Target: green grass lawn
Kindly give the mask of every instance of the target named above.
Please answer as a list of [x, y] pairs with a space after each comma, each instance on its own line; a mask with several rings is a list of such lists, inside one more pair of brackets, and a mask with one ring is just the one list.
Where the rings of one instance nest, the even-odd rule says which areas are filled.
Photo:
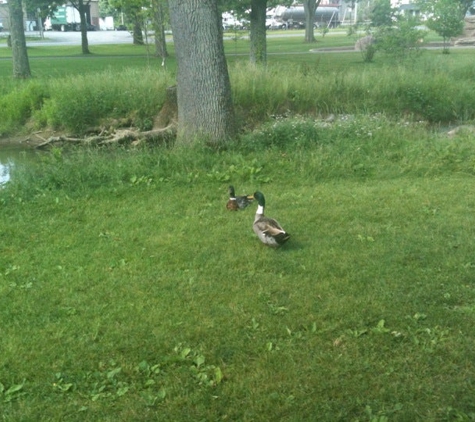
[[[15, 182], [0, 192], [0, 352], [0, 392], [4, 420], [164, 420], [409, 421], [472, 420], [474, 416], [474, 230], [473, 167], [475, 152], [466, 134], [450, 140], [435, 132], [421, 140], [420, 129], [399, 129], [399, 136], [373, 134], [313, 144], [261, 148], [244, 143], [216, 154], [201, 146], [188, 151], [160, 149], [62, 152], [58, 150], [24, 166], [18, 163]], [[293, 237], [277, 251], [261, 244], [251, 229], [256, 205], [241, 212], [226, 211], [227, 185], [234, 182], [238, 195], [261, 189], [267, 198], [266, 213], [278, 220]]]
[[[0, 189], [0, 411], [3, 421], [341, 421], [475, 421], [475, 344], [473, 330], [475, 319], [474, 198], [475, 150], [470, 128], [449, 138], [446, 127], [367, 112], [360, 106], [360, 113], [337, 115], [334, 121], [319, 121], [315, 116], [286, 118], [276, 115], [218, 151], [202, 145], [184, 149], [159, 147], [92, 149], [55, 149], [16, 161], [11, 182]], [[340, 98], [367, 95], [339, 77], [341, 68], [365, 68], [356, 53], [312, 55], [302, 49], [295, 66], [307, 67], [300, 86], [289, 79], [290, 56], [269, 55], [269, 75], [287, 67], [284, 84], [290, 86], [295, 104], [303, 103], [317, 66], [333, 68]], [[226, 208], [228, 184], [234, 184], [238, 195], [260, 190], [266, 195], [266, 214], [277, 219], [292, 236], [279, 250], [262, 245], [252, 229], [256, 204], [241, 212], [230, 212]], [[105, 50], [90, 58], [54, 58], [56, 76], [67, 74], [68, 67], [91, 72], [91, 92], [99, 91], [101, 75], [109, 88], [113, 75], [98, 73], [101, 67], [147, 66], [148, 55], [108, 56]], [[444, 69], [462, 62], [454, 71], [469, 77], [471, 55], [463, 51], [442, 56], [430, 51], [424, 65]], [[255, 98], [270, 107], [255, 91], [242, 89], [244, 70], [232, 76], [236, 102], [244, 106]], [[31, 60], [36, 72], [48, 80], [46, 52]], [[275, 79], [255, 74], [265, 82], [258, 87], [283, 95]], [[156, 76], [143, 72], [145, 83], [165, 84]], [[423, 85], [414, 79], [414, 97], [424, 97]], [[8, 59], [0, 60], [0, 71], [11, 66]], [[244, 49], [245, 39], [229, 47]]]
[[[40, 46], [30, 42], [28, 49], [28, 54], [33, 75], [39, 77], [50, 76], [54, 77], [77, 74], [93, 73], [111, 67], [115, 69], [146, 66], [159, 67], [162, 60], [154, 57], [154, 44], [139, 46], [131, 44], [109, 45], [89, 45], [91, 55], [86, 58], [81, 54], [81, 45], [71, 46]], [[317, 41], [313, 44], [304, 43], [304, 32], [300, 30], [284, 31], [268, 31], [267, 45], [268, 59], [269, 63], [300, 63], [309, 62], [324, 66], [330, 60], [329, 70], [357, 66], [361, 67], [362, 57], [359, 53], [330, 54], [318, 54], [310, 52], [313, 50], [344, 47], [353, 48], [356, 38], [347, 36], [345, 30], [331, 30], [324, 38], [318, 32], [314, 33]], [[230, 63], [246, 60], [249, 54], [249, 34], [246, 30], [235, 32], [226, 32], [224, 44], [227, 57]], [[11, 50], [7, 48], [0, 48], [0, 76], [10, 76], [12, 71], [11, 66]], [[168, 43], [167, 47], [171, 56], [167, 61], [167, 68], [175, 70], [174, 49], [173, 43]], [[436, 41], [441, 39], [430, 33], [427, 41]]]

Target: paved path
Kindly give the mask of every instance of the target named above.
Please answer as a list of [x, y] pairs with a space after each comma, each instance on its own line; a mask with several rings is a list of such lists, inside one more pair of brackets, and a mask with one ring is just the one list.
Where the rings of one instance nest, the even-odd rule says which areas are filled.
[[[70, 32], [44, 31], [44, 38], [41, 38], [39, 32], [26, 33], [28, 47], [35, 46], [75, 45], [81, 45], [81, 32]], [[108, 44], [131, 44], [133, 41], [132, 35], [127, 31], [89, 31], [87, 34], [89, 45]], [[7, 47], [7, 43], [1, 43], [0, 47]], [[0, 36], [6, 36], [6, 33], [2, 32]]]
[[[42, 39], [39, 32], [27, 32], [27, 46], [42, 46], [69, 45], [81, 45], [81, 32], [76, 32], [45, 31]], [[90, 31], [87, 33], [89, 45], [112, 44], [126, 44], [134, 42], [132, 36], [128, 31]], [[303, 31], [288, 31], [284, 34], [273, 34], [271, 31], [267, 33], [267, 38], [282, 37], [304, 37]], [[238, 35], [243, 38], [248, 38], [248, 32]], [[7, 37], [7, 32], [0, 32], [0, 36]], [[232, 35], [225, 33], [224, 37], [232, 38]], [[0, 47], [7, 47], [6, 43], [1, 43]]]

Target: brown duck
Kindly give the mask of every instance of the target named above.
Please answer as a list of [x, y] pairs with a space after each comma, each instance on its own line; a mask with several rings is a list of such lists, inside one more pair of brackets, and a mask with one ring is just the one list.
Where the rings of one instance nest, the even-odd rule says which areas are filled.
[[229, 210], [235, 210], [235, 211], [244, 209], [253, 201], [254, 197], [249, 195], [241, 196], [237, 196], [236, 197], [234, 188], [231, 184], [228, 189], [229, 193], [229, 199], [225, 207]]

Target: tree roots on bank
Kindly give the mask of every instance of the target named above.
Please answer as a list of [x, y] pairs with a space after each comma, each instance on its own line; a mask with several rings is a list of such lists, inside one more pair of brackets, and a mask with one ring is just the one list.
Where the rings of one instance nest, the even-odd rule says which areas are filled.
[[176, 86], [167, 87], [165, 101], [160, 111], [154, 120], [153, 129], [146, 131], [140, 131], [139, 129], [132, 127], [132, 122], [128, 119], [119, 120], [107, 125], [107, 130], [105, 127], [89, 129], [83, 137], [70, 136], [66, 135], [52, 136], [47, 138], [43, 137], [37, 132], [33, 134], [40, 142], [36, 146], [36, 148], [43, 149], [55, 146], [80, 145], [91, 146], [102, 146], [114, 144], [137, 146], [144, 143], [155, 144], [167, 144], [173, 142], [176, 137], [177, 127], [177, 119], [178, 111]]
[[104, 129], [83, 137], [76, 137], [64, 135], [52, 136], [48, 138], [44, 138], [37, 133], [33, 134], [38, 138], [43, 141], [35, 146], [39, 149], [44, 149], [56, 146], [78, 145], [91, 146], [102, 146], [114, 144], [137, 146], [144, 143], [163, 144], [170, 142], [176, 137], [176, 125], [172, 123], [166, 127], [162, 128], [157, 128], [147, 131], [142, 132], [136, 129], [126, 129], [106, 130]]

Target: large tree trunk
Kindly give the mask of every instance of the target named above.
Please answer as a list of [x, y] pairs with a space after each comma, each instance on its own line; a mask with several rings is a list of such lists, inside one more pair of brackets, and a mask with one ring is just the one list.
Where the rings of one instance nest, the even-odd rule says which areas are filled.
[[170, 2], [170, 14], [178, 66], [177, 75], [178, 127], [177, 144], [190, 144], [198, 138], [205, 139], [211, 143], [218, 144], [234, 136], [235, 132], [235, 118], [229, 76], [224, 51], [221, 17], [216, 0], [175, 0]]
[[8, 3], [10, 22], [10, 29], [13, 65], [13, 76], [16, 78], [29, 78], [31, 75], [28, 56], [27, 52], [25, 35], [24, 30], [22, 3], [21, 0], [9, 0]]
[[319, 5], [321, 0], [304, 0], [303, 3], [305, 15], [306, 28], [305, 29], [305, 42], [310, 43], [315, 43], [314, 29], [315, 17], [316, 10]]
[[267, 59], [266, 44], [266, 12], [267, 0], [251, 0], [250, 27], [250, 61], [255, 64], [260, 63], [265, 64]]

